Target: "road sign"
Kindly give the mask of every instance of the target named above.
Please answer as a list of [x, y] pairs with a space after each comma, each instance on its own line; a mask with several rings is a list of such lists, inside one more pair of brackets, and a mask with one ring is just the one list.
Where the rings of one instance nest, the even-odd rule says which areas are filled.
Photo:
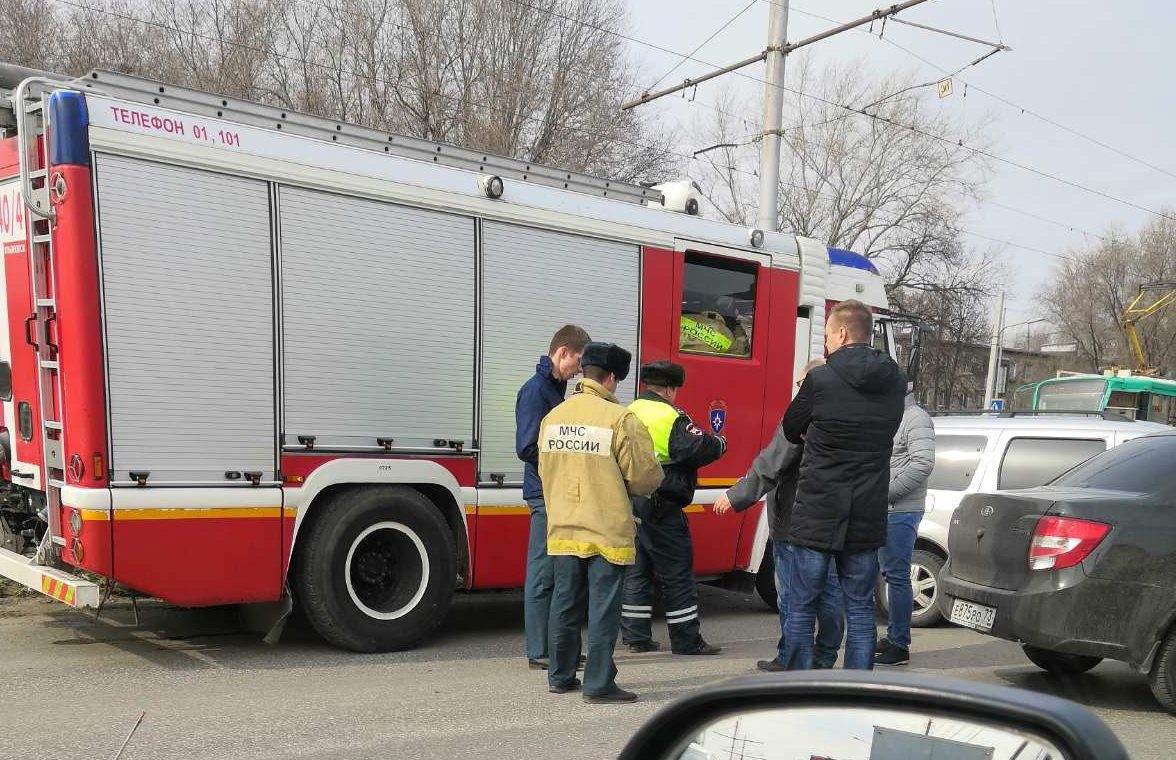
[[995, 411], [999, 412], [1004, 410], [1004, 399], [993, 399], [991, 403], [991, 409]]

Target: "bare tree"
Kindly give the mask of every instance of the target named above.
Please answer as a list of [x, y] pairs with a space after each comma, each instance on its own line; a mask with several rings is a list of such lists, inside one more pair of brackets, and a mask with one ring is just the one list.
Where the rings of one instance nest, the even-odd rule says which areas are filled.
[[351, 122], [628, 181], [671, 178], [677, 168], [670, 135], [648, 113], [620, 112], [621, 97], [635, 88], [633, 68], [622, 36], [628, 22], [622, 0], [205, 0], [93, 0], [83, 7], [24, 0], [0, 0], [7, 26], [0, 33], [0, 59], [77, 75], [93, 68], [109, 68]]
[[60, 55], [59, 45], [62, 32], [58, 18], [51, 5], [41, 0], [5, 0], [0, 5], [3, 9], [4, 24], [0, 24], [0, 53], [4, 62], [26, 67], [43, 68], [47, 62], [57, 60]]
[[[942, 108], [927, 106], [916, 81], [904, 76], [872, 77], [860, 64], [817, 67], [811, 57], [799, 56], [791, 63], [785, 111], [795, 116], [784, 130], [778, 229], [821, 239], [831, 246], [850, 249], [881, 261], [892, 292], [962, 290], [978, 297], [986, 292], [970, 275], [989, 263], [963, 246], [959, 222], [964, 209], [979, 198], [989, 167], [976, 152], [937, 137], [948, 134], [973, 147], [986, 145], [986, 123], [960, 124]], [[759, 141], [746, 138], [758, 123], [730, 116], [732, 111], [750, 112], [727, 99], [699, 139], [705, 145], [729, 146], [706, 154], [704, 193], [727, 220], [746, 224], [755, 218], [755, 156]]]
[[[1149, 223], [1134, 237], [1118, 228], [1109, 229], [1100, 243], [1068, 252], [1055, 269], [1051, 283], [1039, 294], [1052, 321], [1067, 340], [1076, 344], [1082, 366], [1073, 368], [1092, 371], [1111, 366], [1134, 367], [1136, 362], [1122, 326], [1126, 308], [1136, 296], [1139, 286], [1148, 282], [1176, 282], [1176, 223], [1160, 218]], [[1176, 370], [1176, 306], [1154, 314], [1140, 321], [1137, 328], [1146, 359], [1154, 366]]]

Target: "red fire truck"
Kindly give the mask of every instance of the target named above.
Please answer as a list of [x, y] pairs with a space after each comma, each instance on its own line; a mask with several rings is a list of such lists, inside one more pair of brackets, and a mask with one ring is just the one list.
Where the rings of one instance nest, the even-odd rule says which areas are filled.
[[[630, 186], [103, 71], [73, 81], [25, 78], [8, 98], [7, 137], [0, 142], [0, 240], [3, 246], [0, 347], [4, 497], [0, 522], [0, 574], [77, 607], [93, 607], [113, 584], [184, 606], [295, 601], [327, 641], [357, 651], [411, 647], [439, 625], [456, 590], [521, 587], [529, 520], [514, 445], [514, 396], [555, 329], [569, 321], [634, 351], [640, 361], [670, 357], [690, 372], [679, 403], [729, 438], [728, 455], [704, 471], [691, 518], [698, 576], [754, 578], [763, 565], [766, 526], [758, 508], [740, 516], [716, 516], [705, 506], [744, 472], [788, 404], [795, 367], [820, 352], [826, 304], [852, 296], [884, 309], [882, 280], [866, 259], [809, 240], [701, 219], [691, 185]], [[682, 317], [705, 320], [742, 338], [704, 352], [680, 350]], [[636, 393], [631, 380], [618, 391], [623, 401]]]

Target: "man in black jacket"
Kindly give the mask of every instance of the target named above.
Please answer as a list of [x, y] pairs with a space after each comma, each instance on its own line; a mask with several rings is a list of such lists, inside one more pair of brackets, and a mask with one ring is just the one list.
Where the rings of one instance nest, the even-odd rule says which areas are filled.
[[702, 432], [687, 414], [673, 405], [678, 389], [685, 383], [685, 370], [681, 365], [667, 361], [656, 361], [641, 367], [639, 380], [648, 387], [629, 407], [648, 429], [665, 476], [661, 486], [651, 498], [634, 498], [634, 513], [638, 518], [636, 563], [628, 568], [625, 581], [622, 614], [623, 640], [634, 653], [656, 651], [661, 645], [652, 638], [653, 576], [655, 571], [662, 584], [672, 653], [688, 655], [715, 655], [722, 649], [707, 643], [700, 633], [697, 590], [693, 574], [693, 547], [684, 508], [692, 502], [697, 484], [697, 470], [718, 459], [726, 450], [725, 438]]
[[845, 600], [847, 621], [845, 668], [872, 670], [876, 639], [874, 590], [879, 571], [877, 550], [887, 542], [889, 468], [894, 437], [903, 415], [906, 381], [895, 361], [869, 345], [873, 318], [867, 306], [853, 299], [835, 306], [827, 317], [825, 329], [827, 364], [811, 371], [783, 418], [782, 427], [787, 440], [805, 445], [788, 539], [793, 548], [786, 641], [786, 666], [792, 670], [811, 669], [816, 606], [825, 585], [829, 563], [835, 561]]
[[[787, 543], [792, 510], [804, 447], [786, 440], [782, 427], [778, 427], [770, 443], [761, 451], [744, 477], [716, 500], [712, 510], [718, 515], [746, 510], [766, 496], [770, 542], [765, 551], [772, 552], [781, 635], [778, 642], [776, 655], [772, 659], [757, 661], [759, 670], [774, 672], [785, 670], [786, 644], [785, 632], [788, 615], [788, 592], [792, 561], [792, 546]], [[813, 665], [817, 669], [831, 669], [834, 665], [844, 637], [845, 617], [843, 598], [834, 563], [830, 563], [826, 586], [817, 604], [817, 632]], [[802, 369], [796, 383], [798, 390], [809, 371], [825, 363], [823, 358], [810, 361]]]

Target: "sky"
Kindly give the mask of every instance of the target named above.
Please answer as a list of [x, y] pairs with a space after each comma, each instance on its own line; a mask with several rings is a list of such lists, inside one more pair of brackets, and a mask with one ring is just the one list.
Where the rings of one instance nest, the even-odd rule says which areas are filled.
[[[1042, 0], [930, 0], [899, 17], [1011, 46], [958, 76], [946, 105], [968, 121], [990, 115], [994, 154], [1152, 210], [1176, 205], [1176, 141], [1171, 136], [1176, 106], [1169, 77], [1176, 57], [1170, 31], [1176, 27], [1176, 3], [1137, 0], [1103, 3]], [[1057, 253], [1095, 241], [1084, 233], [1101, 234], [1112, 223], [1134, 233], [1152, 216], [1147, 211], [997, 162], [986, 189], [987, 200], [971, 210], [965, 222], [970, 246], [996, 253], [1011, 276], [1006, 325], [1043, 316], [1034, 295], [1050, 278], [1056, 259], [1033, 249]], [[710, 64], [725, 65], [761, 52], [767, 43], [769, 0], [629, 0], [632, 55], [646, 84], [651, 84], [683, 59], [648, 47], [648, 43], [686, 54], [742, 10], [738, 18], [693, 56]], [[809, 47], [816, 63], [860, 60], [880, 73], [909, 72], [920, 81], [933, 80], [974, 60], [987, 50], [983, 46], [892, 23], [887, 25], [884, 36], [940, 68], [933, 67], [876, 36], [850, 31]], [[787, 40], [794, 42], [832, 27], [809, 12], [846, 22], [890, 3], [865, 0], [796, 0], [790, 3]], [[709, 118], [711, 110], [676, 95], [650, 107], [682, 136], [676, 149], [688, 154], [701, 147], [690, 142], [691, 126]], [[762, 85], [729, 75], [699, 86], [695, 99], [712, 105], [723, 89], [732, 87], [762, 103]], [[687, 60], [662, 85], [669, 85], [710, 70], [707, 65]], [[1154, 169], [1021, 111], [1021, 107], [1159, 168]], [[971, 87], [965, 92], [965, 82], [1016, 105], [1012, 107]], [[745, 70], [759, 79], [765, 75], [762, 63]], [[976, 235], [1014, 243], [1025, 248], [995, 244]], [[938, 99], [935, 88], [927, 88], [922, 97]], [[787, 104], [782, 123], [790, 123]]]

